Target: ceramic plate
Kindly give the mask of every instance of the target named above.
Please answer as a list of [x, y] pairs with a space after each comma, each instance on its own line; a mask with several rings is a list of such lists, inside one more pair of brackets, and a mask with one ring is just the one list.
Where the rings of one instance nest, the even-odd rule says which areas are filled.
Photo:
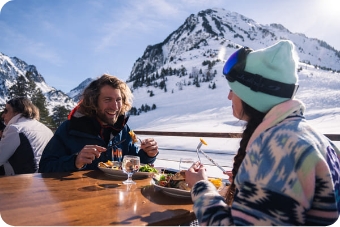
[[[159, 185], [156, 183], [158, 179], [153, 178], [151, 182], [154, 186], [156, 188], [159, 190], [161, 190], [163, 193], [173, 197], [186, 198], [190, 198], [191, 200], [191, 192], [189, 191], [177, 188], [164, 187]], [[174, 174], [178, 171], [175, 171], [172, 169], [163, 171], [164, 173], [169, 174]], [[218, 190], [219, 191], [225, 186], [222, 186], [229, 182], [229, 181], [225, 179], [222, 179], [222, 185]], [[156, 177], [158, 175], [154, 175], [155, 178]], [[213, 178], [215, 177], [211, 177], [209, 178]]]
[[156, 184], [154, 179], [151, 181], [155, 188], [162, 191], [163, 193], [173, 197], [184, 198], [190, 198], [191, 200], [191, 195], [190, 191], [188, 191], [176, 188], [164, 187]]
[[[125, 173], [121, 170], [117, 170], [110, 168], [102, 167], [98, 166], [98, 168], [106, 174], [106, 175], [118, 178], [127, 178], [127, 174]], [[147, 178], [153, 174], [152, 172], [137, 172], [133, 174], [132, 178], [134, 179], [138, 179]]]

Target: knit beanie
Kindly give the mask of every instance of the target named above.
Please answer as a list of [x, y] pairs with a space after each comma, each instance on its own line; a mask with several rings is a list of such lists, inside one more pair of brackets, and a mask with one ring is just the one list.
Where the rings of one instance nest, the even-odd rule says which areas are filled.
[[[250, 52], [247, 57], [244, 71], [254, 74], [258, 74], [265, 78], [288, 84], [298, 84], [297, 66], [298, 60], [293, 43], [288, 40], [283, 40], [275, 44], [266, 48]], [[242, 100], [249, 105], [259, 111], [265, 113], [269, 111], [273, 107], [278, 104], [293, 98], [294, 93], [291, 98], [284, 98], [271, 95], [257, 91], [255, 91], [237, 81], [231, 82], [227, 81], [233, 92]]]

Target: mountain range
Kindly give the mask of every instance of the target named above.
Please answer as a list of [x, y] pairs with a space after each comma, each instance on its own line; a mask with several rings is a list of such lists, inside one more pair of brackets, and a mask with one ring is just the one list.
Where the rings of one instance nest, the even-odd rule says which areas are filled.
[[67, 95], [63, 92], [54, 88], [46, 83], [42, 75], [38, 71], [34, 65], [29, 65], [24, 61], [16, 57], [10, 57], [0, 52], [0, 106], [5, 104], [7, 100], [8, 94], [8, 89], [14, 84], [19, 76], [25, 76], [27, 72], [31, 72], [32, 79], [35, 83], [37, 88], [40, 88], [46, 98], [47, 108], [51, 114], [52, 112], [53, 106], [62, 105], [69, 109], [73, 108], [76, 104], [72, 98]]
[[[147, 46], [143, 54], [134, 64], [127, 82], [134, 95], [134, 106], [138, 109], [146, 104], [150, 105], [155, 104], [157, 108], [147, 113], [140, 112], [138, 116], [131, 116], [130, 121], [134, 128], [156, 126], [164, 126], [175, 118], [178, 120], [185, 116], [193, 118], [199, 118], [199, 114], [208, 111], [219, 119], [223, 118], [224, 123], [230, 121], [222, 117], [230, 106], [230, 102], [226, 97], [229, 87], [221, 72], [225, 61], [230, 55], [242, 46], [247, 46], [253, 49], [264, 48], [284, 39], [293, 41], [300, 59], [299, 72], [300, 87], [296, 97], [304, 101], [312, 119], [322, 116], [322, 109], [332, 109], [334, 115], [339, 115], [340, 85], [340, 52], [321, 40], [307, 37], [303, 34], [290, 32], [287, 28], [279, 24], [263, 25], [238, 13], [219, 8], [204, 10], [189, 16], [181, 26], [167, 37], [161, 43]], [[14, 84], [17, 77], [30, 71], [37, 86], [44, 93], [50, 112], [55, 105], [63, 105], [70, 109], [76, 104], [82, 91], [94, 78], [87, 78], [76, 87], [66, 94], [47, 84], [34, 65], [29, 65], [17, 57], [9, 57], [0, 52], [0, 104], [5, 104], [8, 88]], [[145, 116], [148, 116], [148, 126], [145, 125]], [[186, 117], [183, 122], [179, 121], [178, 124], [185, 122]]]

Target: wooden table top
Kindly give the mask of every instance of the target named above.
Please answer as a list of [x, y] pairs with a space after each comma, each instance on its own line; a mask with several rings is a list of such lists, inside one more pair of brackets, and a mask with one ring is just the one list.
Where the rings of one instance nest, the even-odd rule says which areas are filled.
[[97, 226], [124, 225], [177, 225], [189, 222], [195, 218], [193, 211], [193, 205], [190, 198], [175, 198], [164, 194], [151, 184], [151, 178], [136, 180], [137, 184], [131, 186], [122, 184], [123, 178], [116, 178], [109, 176], [98, 170], [99, 171], [82, 171], [70, 173], [44, 173], [26, 174], [4, 177], [0, 177], [0, 213], [1, 217], [7, 224], [15, 226], [25, 226], [34, 225], [55, 226], [59, 225], [76, 226], [88, 225]]

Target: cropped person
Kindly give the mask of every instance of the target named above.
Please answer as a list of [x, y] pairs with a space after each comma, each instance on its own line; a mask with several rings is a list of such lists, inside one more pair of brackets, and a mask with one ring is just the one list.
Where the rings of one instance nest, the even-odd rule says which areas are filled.
[[2, 116], [6, 125], [0, 143], [0, 175], [11, 175], [37, 172], [39, 163], [43, 150], [53, 135], [53, 132], [47, 127], [39, 121], [40, 116], [39, 114], [39, 110], [27, 97], [18, 97], [7, 101], [4, 111]]
[[186, 181], [192, 188], [191, 192], [195, 213], [200, 225], [259, 225], [263, 226], [274, 225], [302, 225], [325, 226], [335, 223], [339, 216], [340, 204], [340, 190], [339, 186], [340, 176], [340, 151], [330, 140], [310, 126], [303, 115], [305, 107], [302, 102], [294, 98], [298, 84], [297, 66], [299, 61], [296, 56], [294, 44], [290, 41], [281, 41], [271, 46], [255, 51], [245, 48], [240, 49], [230, 57], [223, 68], [223, 72], [231, 89], [227, 98], [232, 101], [233, 115], [237, 118], [247, 122], [233, 165], [231, 184], [226, 198], [222, 197], [208, 180], [203, 165], [199, 163], [193, 164], [186, 173]]
[[148, 138], [143, 140], [140, 147], [133, 143], [129, 133], [131, 128], [127, 125], [128, 117], [127, 112], [131, 109], [133, 96], [127, 84], [114, 76], [105, 74], [93, 81], [92, 81], [84, 91], [80, 102], [71, 112], [67, 120], [60, 125], [53, 137], [46, 147], [41, 158], [39, 172], [69, 172], [81, 170], [89, 170], [98, 169], [98, 163], [112, 160], [112, 154], [110, 144], [120, 144], [116, 146], [122, 149], [122, 155], [136, 155], [140, 157], [140, 163], [151, 164], [155, 161], [158, 151], [158, 146], [156, 141], [152, 138]]
[[0, 117], [0, 141], [3, 133], [3, 129], [4, 130], [6, 126], [1, 119]]

